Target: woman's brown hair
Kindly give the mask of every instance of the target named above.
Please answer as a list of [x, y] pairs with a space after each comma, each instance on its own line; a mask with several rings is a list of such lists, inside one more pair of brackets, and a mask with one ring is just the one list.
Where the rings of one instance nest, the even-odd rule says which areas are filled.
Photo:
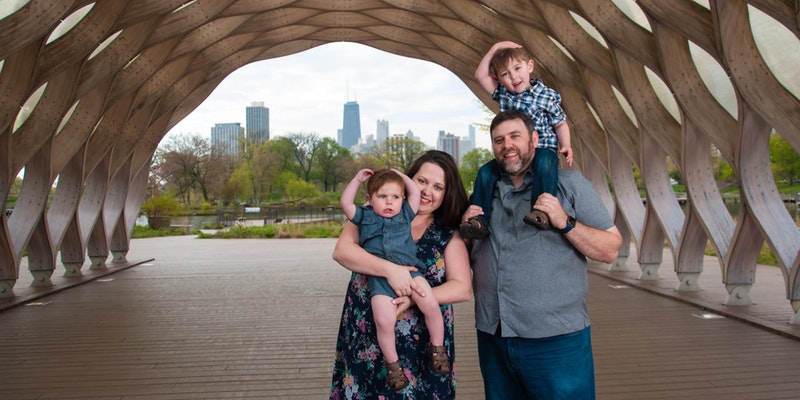
[[413, 178], [424, 163], [432, 163], [437, 165], [443, 169], [445, 177], [445, 189], [441, 206], [433, 212], [434, 217], [439, 220], [445, 225], [453, 229], [457, 229], [461, 222], [461, 218], [464, 212], [469, 205], [467, 195], [457, 166], [452, 156], [445, 152], [437, 150], [429, 150], [414, 161], [407, 171], [407, 175]]

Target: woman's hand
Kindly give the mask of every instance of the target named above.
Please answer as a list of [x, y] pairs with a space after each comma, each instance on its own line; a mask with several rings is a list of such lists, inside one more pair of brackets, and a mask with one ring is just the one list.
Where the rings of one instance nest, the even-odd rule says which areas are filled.
[[414, 303], [410, 296], [403, 296], [395, 298], [395, 299], [391, 302], [397, 306], [397, 315], [401, 315], [408, 309], [414, 305]]
[[389, 284], [398, 296], [410, 296], [413, 290], [423, 296], [424, 292], [411, 277], [411, 272], [417, 271], [417, 267], [407, 266], [399, 266], [369, 253], [361, 247], [358, 241], [358, 228], [349, 221], [342, 230], [333, 252], [333, 259], [349, 270], [366, 275], [379, 276], [386, 278]]
[[424, 292], [414, 280], [411, 276], [411, 272], [417, 271], [417, 267], [404, 266], [406, 267], [398, 267], [387, 269], [385, 278], [386, 278], [389, 284], [398, 296], [410, 296], [413, 291], [418, 293], [422, 296], [425, 296]]

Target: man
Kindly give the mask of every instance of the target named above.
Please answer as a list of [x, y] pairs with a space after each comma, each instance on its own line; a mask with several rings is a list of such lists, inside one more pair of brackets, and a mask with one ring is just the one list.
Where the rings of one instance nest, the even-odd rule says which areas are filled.
[[[503, 111], [494, 118], [490, 127], [493, 153], [502, 171], [492, 197], [493, 214], [489, 223], [492, 233], [488, 238], [474, 241], [471, 256], [473, 274], [479, 358], [487, 400], [524, 399], [595, 399], [594, 373], [589, 322], [585, 299], [588, 289], [586, 257], [611, 264], [616, 258], [621, 244], [621, 236], [596, 192], [577, 170], [560, 170], [557, 196], [545, 192], [535, 200], [534, 208], [547, 213], [552, 230], [529, 229], [522, 221], [525, 214], [530, 211], [530, 187], [535, 172], [530, 170], [538, 139], [531, 120], [526, 114], [518, 111]], [[462, 221], [479, 214], [479, 207], [471, 206], [464, 215]]]

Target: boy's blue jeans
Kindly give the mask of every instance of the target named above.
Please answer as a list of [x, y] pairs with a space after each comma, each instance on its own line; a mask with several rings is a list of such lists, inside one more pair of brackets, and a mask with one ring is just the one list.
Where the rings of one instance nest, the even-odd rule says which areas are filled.
[[[531, 192], [531, 210], [537, 198], [543, 193], [556, 194], [558, 183], [558, 169], [559, 159], [558, 154], [555, 150], [548, 148], [537, 148], [531, 168], [534, 177]], [[483, 210], [484, 214], [478, 217], [485, 227], [490, 219], [493, 192], [500, 175], [500, 168], [495, 158], [482, 166], [478, 171], [470, 200], [471, 204], [480, 206]]]
[[595, 383], [590, 328], [588, 327], [581, 331], [565, 335], [542, 339], [508, 338], [483, 332], [477, 330], [477, 339], [480, 367], [484, 383], [486, 400], [526, 399], [531, 400], [595, 400]]

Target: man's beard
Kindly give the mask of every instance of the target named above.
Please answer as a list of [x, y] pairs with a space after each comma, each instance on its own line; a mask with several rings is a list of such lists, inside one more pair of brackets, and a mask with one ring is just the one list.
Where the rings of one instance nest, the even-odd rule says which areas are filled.
[[511, 175], [515, 175], [519, 173], [524, 170], [526, 165], [528, 165], [530, 160], [532, 159], [532, 154], [530, 158], [527, 154], [519, 153], [519, 157], [514, 160], [516, 161], [509, 161], [501, 157], [500, 165], [507, 174]]

